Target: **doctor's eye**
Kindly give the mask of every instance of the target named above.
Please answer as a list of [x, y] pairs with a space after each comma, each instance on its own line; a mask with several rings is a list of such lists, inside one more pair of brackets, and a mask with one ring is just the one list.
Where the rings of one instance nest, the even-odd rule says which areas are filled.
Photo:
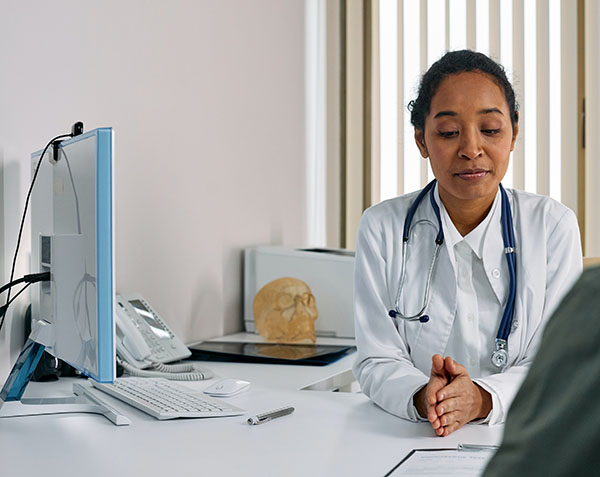
[[458, 131], [440, 131], [438, 132], [441, 137], [448, 138], [458, 135]]
[[500, 131], [500, 129], [482, 129], [481, 132], [485, 133], [483, 134], [493, 135], [498, 134]]

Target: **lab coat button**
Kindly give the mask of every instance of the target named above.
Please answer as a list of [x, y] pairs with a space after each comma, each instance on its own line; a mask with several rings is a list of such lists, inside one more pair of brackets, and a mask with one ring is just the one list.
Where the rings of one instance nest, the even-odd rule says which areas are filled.
[[467, 320], [470, 322], [472, 322], [474, 319], [474, 317], [472, 313], [469, 313], [467, 316]]
[[519, 326], [519, 322], [516, 320], [514, 321], [513, 322], [511, 331], [515, 331], [518, 327]]
[[492, 276], [497, 279], [500, 278], [501, 274], [500, 270], [497, 268], [496, 268], [492, 270]]

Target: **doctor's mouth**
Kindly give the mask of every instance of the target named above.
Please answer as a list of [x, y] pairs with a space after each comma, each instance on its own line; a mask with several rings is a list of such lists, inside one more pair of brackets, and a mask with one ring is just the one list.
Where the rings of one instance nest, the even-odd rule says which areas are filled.
[[467, 181], [477, 181], [484, 178], [489, 174], [489, 170], [479, 169], [468, 169], [457, 173], [456, 172], [455, 176]]

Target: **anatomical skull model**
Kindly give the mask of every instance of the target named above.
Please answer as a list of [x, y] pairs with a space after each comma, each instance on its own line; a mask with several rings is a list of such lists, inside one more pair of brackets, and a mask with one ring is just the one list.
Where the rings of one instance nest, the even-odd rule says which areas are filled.
[[284, 277], [275, 280], [265, 285], [255, 296], [253, 307], [255, 324], [258, 332], [265, 340], [283, 343], [296, 342], [304, 340], [316, 341], [314, 323], [318, 316], [315, 299], [306, 283], [296, 278]]

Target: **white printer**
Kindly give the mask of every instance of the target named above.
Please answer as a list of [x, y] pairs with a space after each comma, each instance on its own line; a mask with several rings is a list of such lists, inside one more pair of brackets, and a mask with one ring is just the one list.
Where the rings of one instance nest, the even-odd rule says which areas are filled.
[[297, 278], [308, 284], [315, 298], [319, 317], [315, 323], [316, 336], [325, 337], [354, 338], [353, 289], [354, 252], [342, 249], [298, 249], [279, 246], [262, 246], [244, 249], [244, 324], [247, 332], [256, 332], [253, 313], [253, 303], [255, 295], [264, 285], [278, 278], [287, 277]]

